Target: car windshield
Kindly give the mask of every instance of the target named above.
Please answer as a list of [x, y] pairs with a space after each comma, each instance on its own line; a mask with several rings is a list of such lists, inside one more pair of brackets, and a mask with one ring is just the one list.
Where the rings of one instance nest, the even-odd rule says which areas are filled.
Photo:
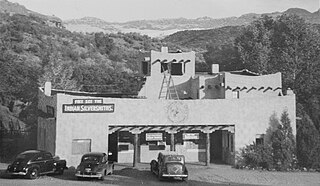
[[16, 157], [16, 161], [27, 161], [34, 157], [35, 155], [35, 153], [26, 153], [22, 154], [18, 154]]
[[83, 162], [89, 162], [87, 161], [96, 162], [100, 162], [100, 161], [102, 157], [98, 156], [94, 156], [90, 155], [91, 156], [83, 156], [82, 161]]

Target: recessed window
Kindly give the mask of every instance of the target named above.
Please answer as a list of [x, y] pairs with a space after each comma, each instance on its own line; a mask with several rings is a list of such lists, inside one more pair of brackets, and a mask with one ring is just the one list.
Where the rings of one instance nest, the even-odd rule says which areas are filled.
[[82, 154], [86, 153], [91, 152], [91, 139], [74, 139], [72, 142], [72, 154]]
[[162, 73], [167, 70], [168, 70], [168, 63], [161, 63], [161, 73]]
[[171, 75], [183, 75], [182, 63], [172, 63], [171, 66]]
[[47, 105], [46, 107], [48, 116], [50, 117], [54, 117], [54, 107], [50, 106]]
[[142, 62], [142, 66], [141, 69], [142, 67], [141, 71], [142, 69], [142, 74], [148, 76], [152, 75], [151, 74], [151, 66], [149, 62]]
[[263, 145], [264, 143], [264, 134], [257, 134], [256, 137], [256, 145]]

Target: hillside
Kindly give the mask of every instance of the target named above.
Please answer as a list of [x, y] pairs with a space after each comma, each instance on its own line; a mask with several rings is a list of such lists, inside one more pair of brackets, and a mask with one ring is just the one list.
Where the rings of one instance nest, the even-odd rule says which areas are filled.
[[55, 16], [44, 15], [33, 11], [29, 10], [25, 7], [24, 6], [17, 3], [13, 3], [6, 0], [0, 0], [0, 13], [6, 13], [11, 15], [15, 14], [19, 14], [29, 16], [35, 16], [43, 19], [47, 21], [53, 21], [60, 22], [61, 24], [62, 20], [61, 19]]
[[243, 28], [242, 26], [225, 26], [227, 27], [215, 28], [217, 29], [199, 30], [193, 30], [181, 31], [168, 36], [163, 39], [163, 41], [174, 43], [181, 46], [188, 47], [194, 50], [199, 52], [204, 51], [206, 50], [206, 46], [210, 44], [211, 45], [213, 44], [217, 46], [222, 45], [232, 44], [234, 40], [241, 32]]
[[231, 17], [218, 19], [214, 19], [209, 17], [203, 17], [195, 19], [178, 18], [174, 19], [145, 20], [141, 20], [125, 22], [123, 23], [109, 22], [96, 18], [91, 17], [87, 17], [79, 19], [67, 20], [63, 21], [63, 22], [67, 29], [71, 31], [82, 32], [94, 32], [96, 31], [108, 33], [113, 33], [122, 32], [124, 33], [135, 32], [152, 37], [164, 37], [179, 31], [190, 30], [204, 30], [224, 27], [229, 26], [238, 26], [247, 25], [260, 17], [265, 15], [270, 16], [274, 18], [283, 14], [295, 14], [300, 16], [304, 18], [307, 22], [312, 23], [320, 23], [319, 11], [311, 13], [306, 10], [297, 8], [291, 8], [286, 11], [282, 12], [275, 12], [271, 13], [259, 14], [252, 13], [243, 15], [239, 17]]

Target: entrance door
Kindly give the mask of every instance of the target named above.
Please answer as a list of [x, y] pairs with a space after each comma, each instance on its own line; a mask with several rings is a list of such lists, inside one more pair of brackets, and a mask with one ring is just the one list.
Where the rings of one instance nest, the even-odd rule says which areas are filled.
[[223, 163], [222, 158], [222, 131], [218, 130], [210, 134], [210, 163]]
[[109, 136], [109, 140], [108, 143], [109, 141], [108, 148], [109, 152], [113, 154], [112, 155], [108, 155], [108, 160], [111, 161], [116, 162], [118, 161], [117, 156], [118, 158], [118, 133], [116, 132], [113, 133], [108, 135]]

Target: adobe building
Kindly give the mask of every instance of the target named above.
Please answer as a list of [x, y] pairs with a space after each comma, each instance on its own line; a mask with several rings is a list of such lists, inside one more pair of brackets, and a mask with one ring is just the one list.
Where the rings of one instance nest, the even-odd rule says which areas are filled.
[[47, 82], [45, 87], [39, 88], [39, 108], [42, 112], [38, 120], [38, 149], [46, 150], [67, 160], [68, 166], [76, 166], [79, 162], [82, 154], [92, 151], [113, 152], [109, 159], [121, 163], [131, 163], [135, 166], [137, 162], [147, 163], [156, 158], [158, 153], [162, 151], [173, 151], [185, 155], [187, 162], [204, 162], [208, 165], [209, 163], [220, 162], [231, 165], [235, 163], [235, 153], [245, 146], [254, 142], [262, 142], [272, 116], [280, 118], [284, 110], [288, 112], [294, 134], [296, 134], [296, 119], [295, 96], [291, 90], [284, 95], [282, 91], [281, 73], [266, 75], [260, 75], [247, 70], [228, 72], [220, 72], [218, 65], [212, 65], [212, 73], [200, 74], [195, 73], [195, 52], [168, 52], [168, 48], [162, 47], [161, 51], [152, 51], [144, 54], [141, 59], [141, 70], [145, 77], [145, 81], [139, 93], [134, 97], [106, 94], [70, 91], [51, 89], [51, 84]]

